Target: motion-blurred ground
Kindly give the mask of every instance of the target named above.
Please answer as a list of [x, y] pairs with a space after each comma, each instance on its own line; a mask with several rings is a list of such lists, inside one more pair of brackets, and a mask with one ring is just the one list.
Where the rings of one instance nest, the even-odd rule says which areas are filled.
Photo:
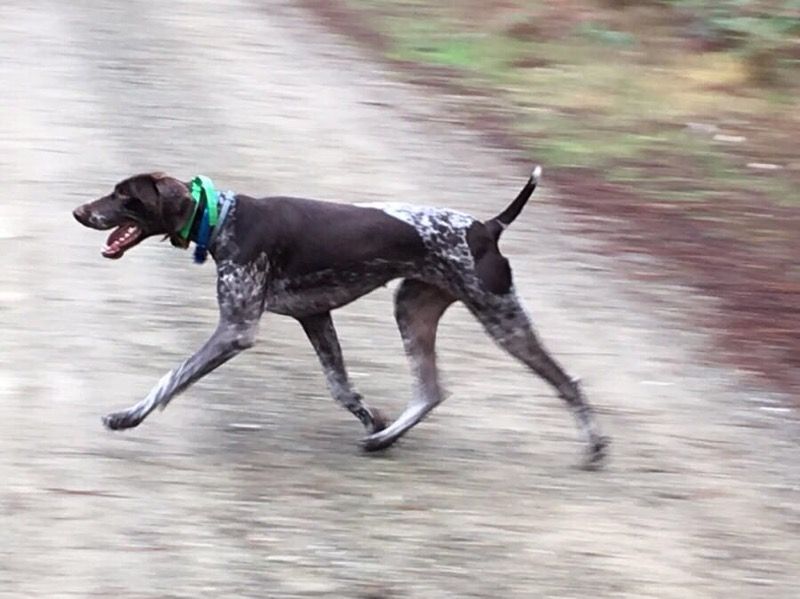
[[[509, 153], [483, 146], [479, 135], [446, 121], [439, 103], [400, 83], [290, 2], [209, 1], [72, 3], [8, 1], [0, 9], [0, 156], [4, 182], [0, 239], [0, 514], [0, 596], [15, 597], [657, 597], [796, 597], [800, 593], [797, 428], [781, 402], [706, 357], [713, 345], [681, 318], [688, 311], [716, 306], [671, 283], [632, 284], [575, 226], [547, 185], [503, 240], [520, 288], [546, 342], [570, 370], [581, 376], [614, 442], [611, 463], [603, 473], [581, 472], [572, 421], [548, 389], [495, 349], [460, 307], [447, 313], [441, 331], [441, 363], [452, 397], [402, 443], [384, 456], [363, 456], [355, 446], [360, 426], [329, 399], [314, 357], [295, 322], [267, 316], [258, 347], [212, 375], [135, 431], [115, 435], [103, 430], [98, 416], [138, 400], [161, 375], [196, 347], [215, 326], [214, 269], [192, 265], [189, 255], [152, 241], [115, 263], [99, 258], [103, 237], [72, 222], [70, 209], [134, 172], [159, 168], [184, 178], [202, 171], [223, 187], [253, 193], [285, 193], [357, 201], [394, 199], [451, 206], [489, 217], [514, 194], [527, 172]], [[353, 377], [368, 400], [395, 415], [410, 394], [405, 362], [392, 319], [390, 289], [343, 309], [337, 319]]]

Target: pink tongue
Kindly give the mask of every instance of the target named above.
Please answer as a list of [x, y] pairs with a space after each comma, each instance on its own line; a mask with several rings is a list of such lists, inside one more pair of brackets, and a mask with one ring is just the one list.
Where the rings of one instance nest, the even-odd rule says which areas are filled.
[[116, 228], [109, 236], [106, 243], [108, 246], [112, 246], [120, 241], [131, 225], [123, 225]]
[[128, 224], [120, 226], [111, 233], [108, 238], [103, 253], [114, 253], [125, 247], [127, 241], [131, 241], [137, 238], [139, 233], [138, 226], [131, 224]]

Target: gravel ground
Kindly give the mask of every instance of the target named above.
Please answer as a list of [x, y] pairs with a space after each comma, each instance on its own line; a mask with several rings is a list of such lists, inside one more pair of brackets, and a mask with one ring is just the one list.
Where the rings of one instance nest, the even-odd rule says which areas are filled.
[[[432, 417], [386, 454], [368, 457], [358, 451], [359, 424], [329, 399], [312, 351], [294, 321], [266, 316], [258, 346], [216, 372], [136, 430], [116, 435], [101, 428], [99, 415], [134, 403], [167, 370], [200, 344], [216, 323], [212, 266], [194, 266], [189, 256], [152, 240], [115, 263], [98, 256], [104, 235], [80, 228], [69, 211], [133, 172], [159, 169], [186, 178], [202, 171], [223, 187], [256, 194], [279, 193], [358, 201], [399, 200], [449, 206], [491, 217], [514, 196], [527, 171], [504, 152], [481, 145], [479, 136], [446, 123], [447, 104], [400, 83], [288, 1], [152, 0], [73, 2], [7, 0], [0, 9], [0, 162], [5, 190], [0, 228], [0, 514], [0, 597], [357, 597], [434, 599], [448, 597], [799, 597], [800, 593], [800, 468], [797, 458], [798, 423], [781, 398], [765, 394], [733, 372], [708, 365], [709, 341], [683, 324], [681, 314], [703, 301], [676, 287], [637, 288], [588, 241], [573, 233], [569, 216], [556, 208], [546, 184], [503, 240], [520, 288], [547, 344], [570, 370], [581, 376], [614, 443], [609, 467], [595, 474], [578, 470], [579, 450], [571, 418], [547, 388], [495, 348], [463, 309], [455, 307], [443, 319], [439, 354], [451, 397]], [[402, 409], [411, 384], [392, 316], [391, 285], [337, 313], [344, 350], [355, 380], [368, 401], [394, 415]]]

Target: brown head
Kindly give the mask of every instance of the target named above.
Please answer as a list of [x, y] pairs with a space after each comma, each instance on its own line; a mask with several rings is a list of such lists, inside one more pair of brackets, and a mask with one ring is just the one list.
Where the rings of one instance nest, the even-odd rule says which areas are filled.
[[103, 256], [112, 259], [120, 258], [126, 251], [147, 238], [156, 235], [166, 235], [174, 246], [185, 248], [189, 243], [180, 237], [178, 233], [193, 213], [195, 204], [191, 197], [189, 185], [162, 173], [152, 173], [133, 176], [118, 183], [110, 194], [82, 205], [74, 210], [73, 215], [82, 225], [99, 230], [113, 229], [102, 251]]

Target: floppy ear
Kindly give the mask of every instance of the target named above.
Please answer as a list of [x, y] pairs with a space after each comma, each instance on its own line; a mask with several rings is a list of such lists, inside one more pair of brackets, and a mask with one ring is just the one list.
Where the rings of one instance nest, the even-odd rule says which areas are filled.
[[191, 198], [188, 185], [174, 178], [167, 176], [162, 173], [153, 173], [150, 177], [158, 198], [159, 208], [162, 222], [173, 243], [184, 248], [186, 244], [178, 239], [176, 234], [194, 214], [194, 202]]

